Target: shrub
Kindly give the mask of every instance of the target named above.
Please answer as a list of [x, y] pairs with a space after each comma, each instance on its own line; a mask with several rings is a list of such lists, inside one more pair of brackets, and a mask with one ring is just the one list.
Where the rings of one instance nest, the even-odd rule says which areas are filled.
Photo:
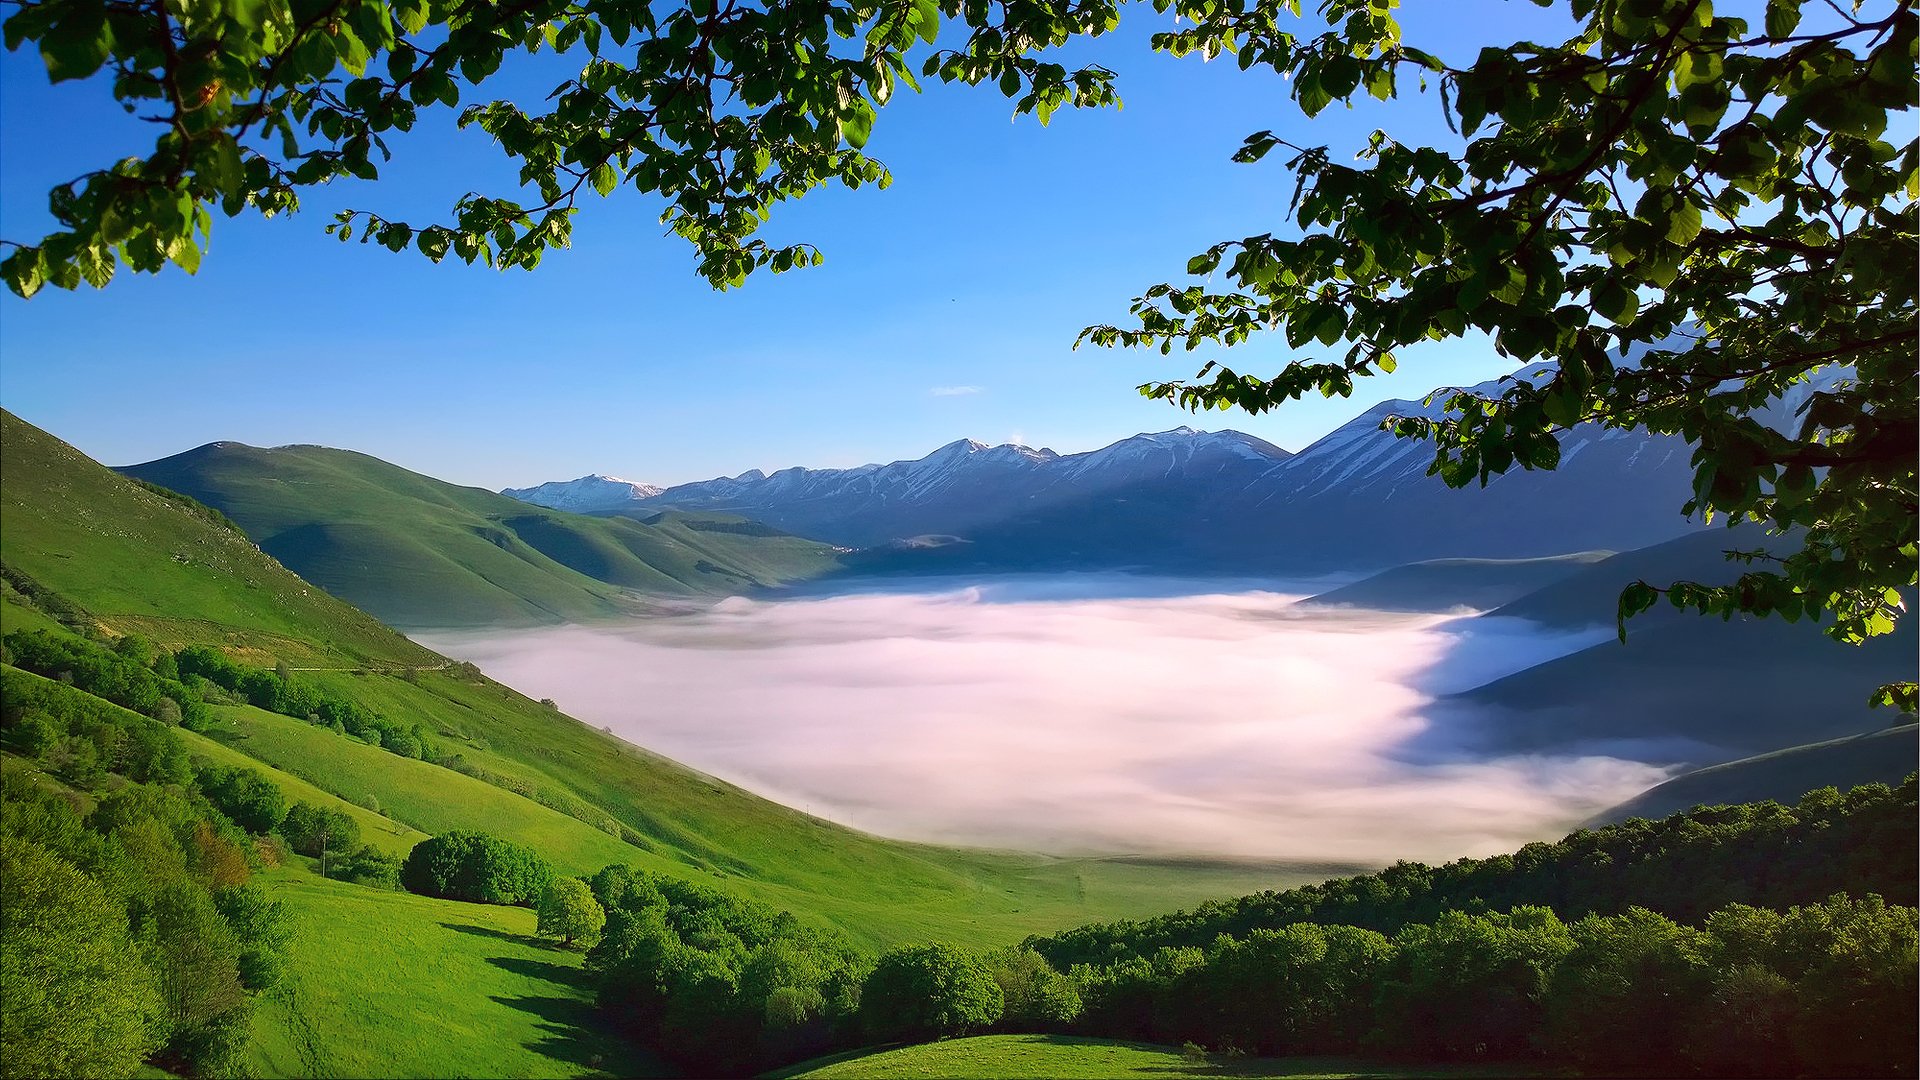
[[896, 948], [883, 955], [867, 978], [861, 994], [861, 1014], [868, 1032], [876, 1041], [921, 1041], [964, 1034], [989, 1027], [1002, 1017], [1005, 997], [990, 968], [980, 956], [941, 944]]
[[401, 867], [401, 883], [410, 891], [427, 895], [473, 902], [533, 906], [553, 879], [551, 868], [534, 851], [484, 833], [455, 831], [425, 840], [415, 846]]

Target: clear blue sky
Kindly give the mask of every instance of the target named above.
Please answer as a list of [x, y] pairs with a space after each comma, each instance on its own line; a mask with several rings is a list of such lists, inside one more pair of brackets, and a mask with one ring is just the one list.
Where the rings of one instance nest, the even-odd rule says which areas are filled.
[[[309, 191], [303, 212], [285, 219], [219, 219], [200, 274], [120, 275], [108, 289], [0, 299], [0, 403], [110, 465], [144, 461], [217, 439], [351, 447], [447, 480], [495, 488], [603, 472], [663, 484], [790, 465], [839, 466], [917, 456], [960, 436], [1083, 451], [1136, 432], [1180, 425], [1239, 428], [1296, 449], [1379, 399], [1488, 378], [1506, 367], [1483, 341], [1429, 346], [1404, 358], [1400, 374], [1363, 384], [1352, 401], [1308, 401], [1266, 417], [1214, 412], [1195, 418], [1133, 392], [1147, 379], [1188, 376], [1210, 357], [1250, 372], [1276, 369], [1289, 355], [1279, 339], [1183, 355], [1070, 348], [1082, 325], [1123, 320], [1128, 300], [1216, 240], [1282, 229], [1291, 180], [1279, 152], [1257, 167], [1228, 162], [1244, 135], [1270, 126], [1294, 140], [1352, 150], [1377, 126], [1406, 139], [1449, 144], [1431, 94], [1300, 118], [1276, 77], [1150, 54], [1144, 43], [1155, 16], [1141, 8], [1114, 38], [1075, 46], [1066, 61], [1096, 59], [1119, 72], [1124, 109], [1058, 114], [1046, 129], [990, 88], [938, 87], [898, 97], [882, 114], [868, 149], [895, 173], [890, 190], [821, 190], [776, 212], [766, 237], [821, 245], [827, 264], [718, 294], [693, 274], [690, 248], [660, 231], [657, 203], [624, 190], [578, 214], [573, 249], [551, 253], [535, 273], [446, 265], [324, 236], [330, 209], [354, 205], [417, 221], [437, 218], [468, 187], [506, 194], [508, 172], [482, 133], [454, 131], [445, 111], [399, 144], [382, 180]], [[0, 237], [33, 241], [44, 231], [47, 187], [148, 145], [150, 129], [123, 116], [97, 83], [49, 87], [35, 54], [0, 55]], [[1464, 62], [1492, 35], [1558, 38], [1548, 15], [1523, 0], [1414, 0], [1405, 16], [1409, 41]]]

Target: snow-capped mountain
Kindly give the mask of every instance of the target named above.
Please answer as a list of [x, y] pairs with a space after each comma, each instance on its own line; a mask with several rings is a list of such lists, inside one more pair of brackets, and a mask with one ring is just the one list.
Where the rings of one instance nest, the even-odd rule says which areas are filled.
[[860, 548], [925, 535], [961, 536], [1105, 490], [1144, 484], [1171, 484], [1195, 490], [1242, 481], [1287, 458], [1287, 452], [1253, 437], [1231, 431], [1208, 433], [1183, 427], [1165, 432], [1135, 436], [1094, 451], [1071, 455], [1014, 444], [989, 445], [973, 440], [952, 441], [922, 458], [843, 469], [787, 468], [769, 475], [756, 470], [736, 476], [675, 486], [632, 507], [637, 512], [667, 507], [731, 512], [751, 517], [793, 533]]
[[[612, 508], [639, 517], [667, 508], [732, 512], [811, 538], [870, 551], [873, 568], [972, 570], [1137, 567], [1196, 572], [1370, 571], [1424, 559], [1452, 557], [1519, 558], [1588, 550], [1629, 550], [1668, 540], [1698, 527], [1679, 513], [1691, 494], [1690, 448], [1679, 438], [1582, 426], [1561, 435], [1561, 464], [1554, 472], [1515, 469], [1458, 491], [1426, 473], [1434, 454], [1430, 443], [1397, 438], [1379, 426], [1387, 415], [1440, 415], [1445, 397], [1380, 402], [1295, 455], [1239, 431], [1201, 432], [1186, 427], [1131, 437], [1094, 451], [1069, 455], [1023, 446], [958, 440], [917, 459], [843, 469], [788, 468], [680, 485]], [[1849, 375], [1836, 367], [1758, 416], [1764, 423], [1785, 423], [1809, 394]], [[956, 537], [968, 543], [891, 544], [920, 537]], [[1471, 389], [1497, 395], [1501, 384], [1494, 380]]]
[[569, 481], [548, 482], [529, 488], [506, 488], [500, 494], [523, 501], [555, 509], [580, 513], [619, 510], [639, 500], [658, 495], [663, 489], [657, 486], [632, 482], [606, 475], [593, 474]]

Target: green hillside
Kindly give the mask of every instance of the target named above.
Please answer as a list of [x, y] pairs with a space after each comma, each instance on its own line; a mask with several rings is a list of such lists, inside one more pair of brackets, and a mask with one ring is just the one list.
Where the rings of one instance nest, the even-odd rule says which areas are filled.
[[228, 515], [266, 551], [302, 577], [394, 625], [406, 627], [496, 626], [600, 618], [638, 610], [640, 602], [632, 593], [667, 595], [722, 594], [818, 576], [838, 566], [834, 549], [721, 515], [666, 513], [641, 521], [625, 517], [590, 517], [538, 507], [485, 490], [455, 486], [355, 452], [306, 445], [265, 449], [223, 441], [120, 471], [191, 497]]
[[120, 632], [140, 632], [174, 644], [194, 641], [274, 655], [289, 662], [387, 666], [438, 663], [442, 660], [360, 611], [340, 603], [264, 555], [248, 537], [203, 512], [120, 477], [54, 437], [0, 409], [0, 561], [11, 600], [41, 591], [41, 609], [70, 605], [91, 621]]
[[1305, 603], [1316, 606], [1346, 605], [1380, 611], [1445, 612], [1457, 608], [1492, 609], [1612, 557], [1612, 551], [1586, 551], [1562, 555], [1522, 559], [1485, 559], [1455, 558], [1430, 560], [1402, 565], [1308, 599]]
[[[840, 928], [870, 945], [918, 937], [1010, 942], [1028, 933], [1321, 878], [1342, 868], [1071, 859], [906, 844], [864, 834], [795, 811], [632, 746], [427, 651], [297, 577], [204, 510], [150, 491], [9, 414], [5, 416], [4, 506], [0, 542], [10, 583], [0, 603], [0, 621], [7, 631], [67, 624], [110, 636], [138, 632], [168, 647], [209, 644], [258, 669], [285, 663], [297, 679], [424, 730], [451, 767], [407, 758], [307, 723], [244, 706], [219, 707], [211, 745], [253, 758], [354, 803], [374, 794], [395, 823], [425, 833], [472, 827], [533, 845], [566, 868], [583, 872], [615, 860], [714, 883]], [[420, 492], [464, 492], [418, 477]]]

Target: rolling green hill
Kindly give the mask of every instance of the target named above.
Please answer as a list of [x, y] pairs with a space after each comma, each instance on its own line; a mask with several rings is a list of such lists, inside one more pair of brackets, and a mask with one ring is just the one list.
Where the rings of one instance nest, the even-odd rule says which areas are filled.
[[1305, 603], [1316, 606], [1345, 605], [1381, 611], [1443, 612], [1462, 607], [1481, 609], [1494, 608], [1570, 576], [1613, 555], [1606, 551], [1589, 551], [1525, 559], [1438, 559], [1402, 565], [1308, 599]]
[[229, 516], [268, 553], [309, 581], [396, 626], [428, 628], [525, 624], [607, 617], [637, 610], [636, 594], [673, 595], [724, 594], [818, 576], [838, 566], [834, 549], [720, 514], [662, 513], [644, 519], [584, 516], [538, 507], [481, 489], [455, 486], [359, 453], [314, 446], [260, 448], [223, 441], [120, 471], [193, 498]]
[[[352, 803], [374, 793], [397, 824], [427, 833], [472, 827], [533, 845], [576, 872], [617, 860], [713, 883], [843, 929], [869, 945], [912, 939], [1004, 941], [1077, 923], [1321, 878], [1341, 868], [1073, 859], [906, 844], [863, 834], [773, 803], [620, 741], [432, 653], [297, 577], [203, 508], [156, 493], [7, 414], [0, 545], [9, 581], [0, 612], [6, 630], [68, 624], [111, 636], [137, 631], [168, 647], [207, 643], [256, 668], [284, 662], [298, 678], [425, 730], [466, 772], [405, 758], [307, 723], [246, 707], [223, 707], [211, 736], [216, 746], [259, 760]], [[460, 490], [417, 477], [422, 492]]]

